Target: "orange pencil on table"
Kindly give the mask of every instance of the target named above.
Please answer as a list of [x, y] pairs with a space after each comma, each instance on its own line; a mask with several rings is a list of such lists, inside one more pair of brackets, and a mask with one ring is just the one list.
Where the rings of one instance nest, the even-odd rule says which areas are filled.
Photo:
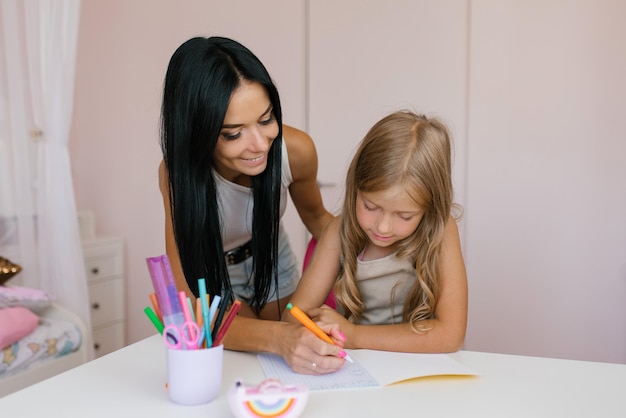
[[[315, 334], [319, 338], [330, 344], [336, 345], [329, 335], [327, 334], [300, 309], [292, 304], [293, 303], [288, 303], [286, 307], [290, 311], [291, 315], [295, 318], [304, 326]], [[346, 355], [345, 359], [352, 363], [353, 361], [349, 355]]]

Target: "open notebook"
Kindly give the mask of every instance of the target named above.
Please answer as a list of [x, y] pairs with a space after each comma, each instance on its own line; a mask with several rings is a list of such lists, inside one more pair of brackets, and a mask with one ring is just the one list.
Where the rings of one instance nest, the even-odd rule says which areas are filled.
[[473, 371], [445, 354], [425, 354], [401, 353], [361, 349], [348, 351], [354, 362], [352, 363], [346, 362], [344, 366], [335, 373], [324, 375], [307, 375], [295, 373], [291, 369], [280, 356], [265, 353], [257, 354], [266, 377], [279, 379], [283, 384], [304, 384], [311, 390], [329, 390], [384, 386], [412, 379], [429, 376], [457, 375], [462, 376], [476, 375]]

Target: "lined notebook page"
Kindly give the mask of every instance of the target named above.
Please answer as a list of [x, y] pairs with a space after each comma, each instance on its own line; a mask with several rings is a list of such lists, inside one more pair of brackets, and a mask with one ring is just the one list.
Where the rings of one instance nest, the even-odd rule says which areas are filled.
[[259, 360], [264, 371], [266, 378], [275, 378], [280, 380], [284, 384], [304, 384], [311, 390], [328, 390], [354, 388], [371, 387], [380, 386], [377, 380], [373, 378], [365, 368], [355, 359], [353, 363], [346, 362], [344, 366], [335, 373], [322, 375], [308, 375], [295, 373], [291, 369], [281, 357], [277, 355], [264, 353], [258, 355]]
[[266, 377], [278, 379], [285, 384], [304, 384], [311, 390], [330, 390], [384, 386], [405, 380], [428, 376], [445, 375], [474, 375], [474, 372], [445, 354], [425, 354], [399, 353], [371, 350], [350, 350], [350, 355], [355, 363], [346, 362], [344, 366], [335, 373], [324, 375], [307, 375], [295, 373], [291, 369], [281, 357], [273, 354], [261, 353], [258, 357]]

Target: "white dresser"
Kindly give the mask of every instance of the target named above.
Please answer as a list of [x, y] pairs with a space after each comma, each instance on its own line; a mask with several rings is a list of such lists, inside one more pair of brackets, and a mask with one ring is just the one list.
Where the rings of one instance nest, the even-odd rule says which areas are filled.
[[87, 277], [93, 335], [94, 352], [96, 357], [102, 356], [125, 346], [125, 290], [123, 270], [123, 242], [121, 238], [115, 237], [83, 237], [82, 244]]

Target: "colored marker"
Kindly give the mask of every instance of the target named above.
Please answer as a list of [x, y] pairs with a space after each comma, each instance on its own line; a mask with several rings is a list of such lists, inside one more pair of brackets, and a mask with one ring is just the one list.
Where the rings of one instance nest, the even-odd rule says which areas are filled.
[[202, 313], [202, 306], [201, 299], [197, 297], [196, 302], [196, 320], [199, 327], [202, 328], [204, 323]]
[[160, 321], [162, 321], [162, 314], [159, 307], [156, 295], [154, 292], [149, 295], [152, 305], [153, 309]]
[[211, 303], [209, 311], [209, 322], [212, 323], [218, 308], [219, 304], [221, 300], [221, 296], [217, 295], [216, 295]]
[[214, 325], [213, 323], [212, 339], [215, 340], [218, 331], [220, 327], [226, 310], [226, 306], [230, 299], [231, 290], [227, 290], [224, 297], [221, 302], [219, 311], [215, 320]]
[[[192, 316], [192, 312], [189, 307], [191, 306], [190, 301], [188, 304], [188, 299], [184, 291], [179, 291], [178, 295], [179, 297], [180, 303], [182, 307], [184, 318], [186, 322], [195, 322]], [[192, 328], [189, 326], [187, 334], [192, 334]], [[193, 335], [188, 335], [190, 339], [193, 339], [197, 336]]]
[[207, 300], [206, 282], [204, 278], [198, 279], [199, 295], [201, 301], [202, 313], [204, 325], [206, 344], [207, 348], [210, 348], [212, 344], [210, 325], [209, 314], [209, 308]]
[[[335, 342], [331, 339], [329, 335], [327, 334], [300, 309], [292, 304], [293, 303], [288, 303], [286, 307], [290, 312], [292, 316], [296, 319], [304, 326], [315, 334], [319, 338], [323, 340], [328, 343], [335, 345]], [[352, 363], [353, 361], [349, 355], [346, 355], [345, 359]]]
[[197, 346], [197, 349], [201, 349], [205, 347], [203, 347], [205, 336], [205, 331], [203, 327], [201, 328], [200, 329], [200, 334]]
[[186, 299], [187, 307], [190, 312], [191, 316], [191, 320], [194, 322], [196, 322], [195, 313], [192, 306], [191, 299], [188, 297], [186, 297]]
[[213, 343], [213, 346], [219, 346], [224, 338], [235, 317], [240, 309], [242, 303], [238, 300], [235, 300], [225, 320], [221, 327], [218, 331]]
[[156, 314], [150, 307], [146, 307], [144, 310], [145, 313], [153, 324], [159, 333], [159, 334], [163, 334], [164, 326], [162, 322], [161, 322]]

